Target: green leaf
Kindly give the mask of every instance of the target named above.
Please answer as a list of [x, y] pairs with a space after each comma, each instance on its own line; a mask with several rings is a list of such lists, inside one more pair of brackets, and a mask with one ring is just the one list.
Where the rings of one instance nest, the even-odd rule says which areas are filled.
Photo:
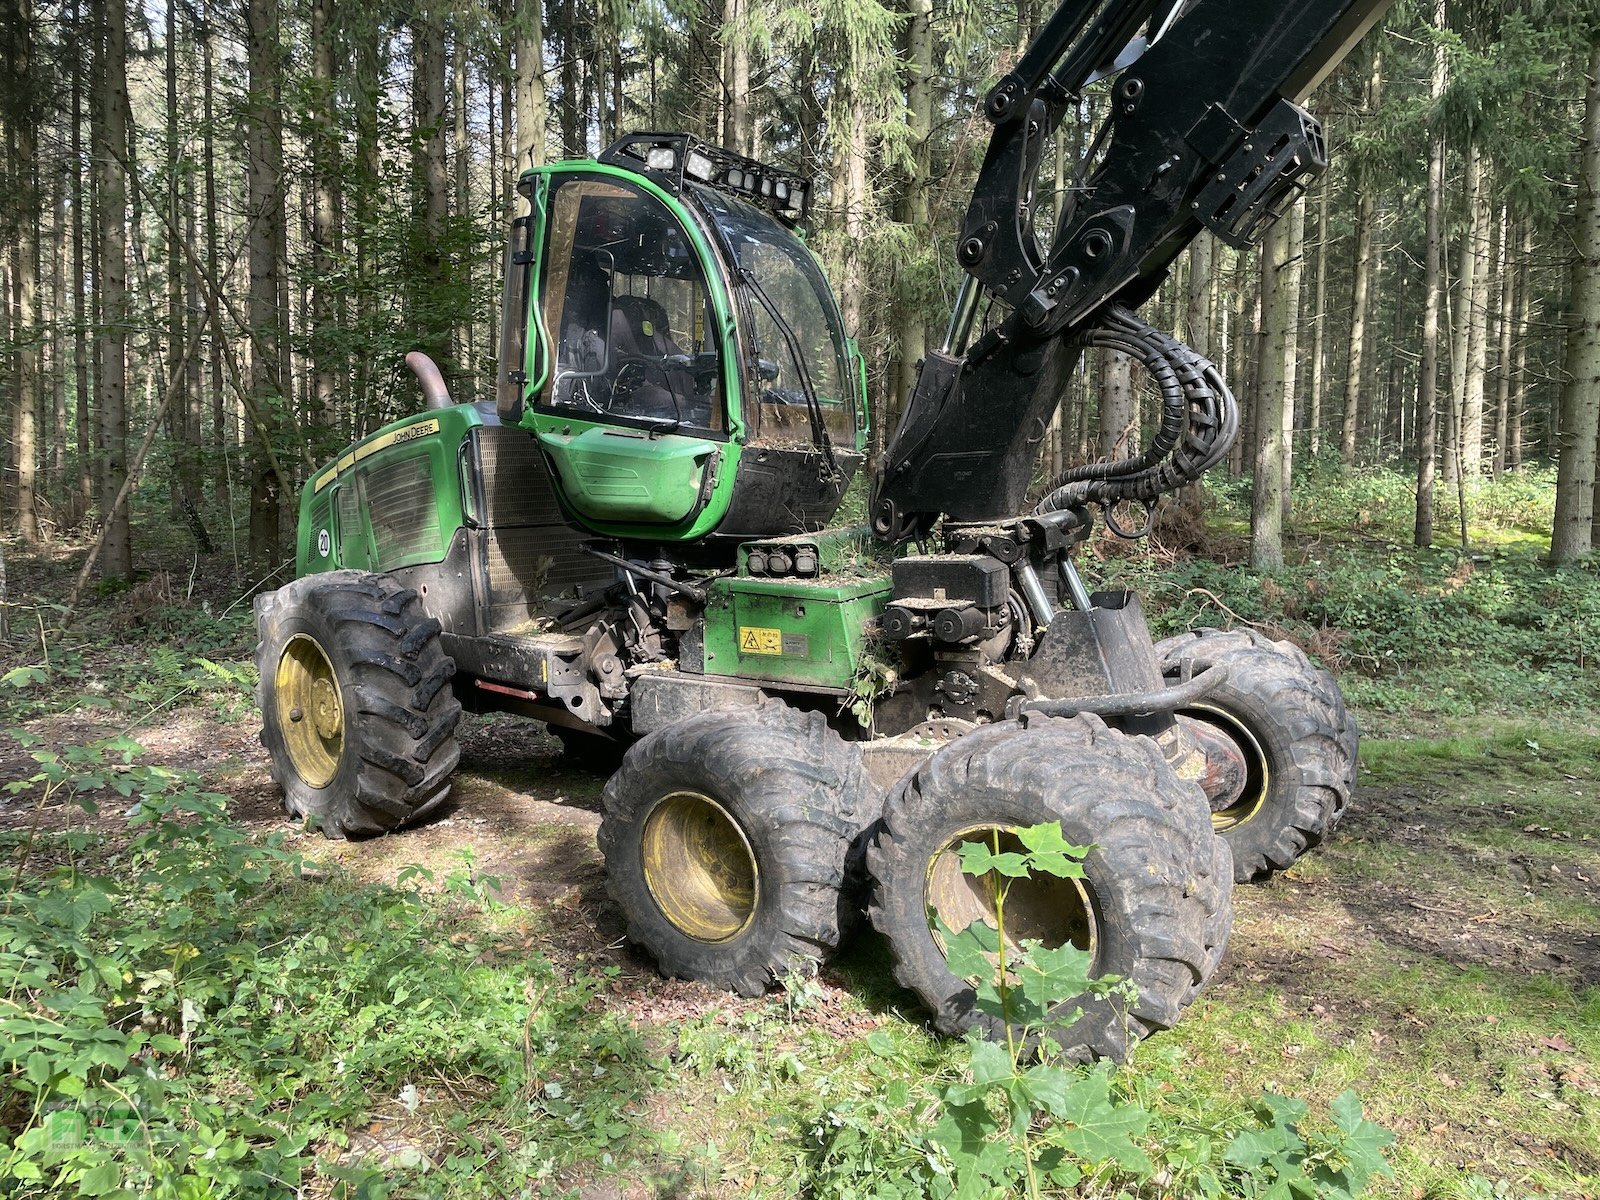
[[1012, 878], [1023, 878], [1029, 875], [1028, 861], [1024, 855], [1013, 852], [994, 853], [989, 847], [981, 843], [971, 842], [961, 844], [958, 850], [961, 860], [963, 873], [980, 877], [993, 871]]
[[1015, 1072], [1015, 1066], [1006, 1048], [992, 1041], [975, 1039], [970, 1042], [971, 1048], [971, 1072], [975, 1083], [988, 1084], [1012, 1076]]
[[873, 1054], [881, 1058], [893, 1058], [897, 1056], [897, 1050], [892, 1036], [885, 1029], [876, 1029], [867, 1036], [866, 1045]]
[[119, 1166], [115, 1161], [99, 1163], [85, 1171], [79, 1180], [78, 1187], [79, 1193], [85, 1196], [98, 1196], [115, 1190], [121, 1185], [122, 1175]]
[[1097, 1071], [1081, 1079], [1070, 1088], [1062, 1103], [1060, 1117], [1071, 1125], [1060, 1138], [1061, 1144], [1089, 1162], [1096, 1164], [1112, 1161], [1130, 1169], [1152, 1171], [1149, 1159], [1132, 1139], [1145, 1131], [1150, 1115], [1136, 1104], [1118, 1105], [1110, 1100], [1108, 1079], [1104, 1071]]
[[1331, 1102], [1330, 1110], [1335, 1123], [1344, 1135], [1341, 1150], [1347, 1164], [1346, 1172], [1351, 1178], [1353, 1192], [1360, 1191], [1373, 1174], [1393, 1174], [1382, 1150], [1395, 1141], [1395, 1134], [1365, 1118], [1358, 1096], [1353, 1090], [1346, 1090]]
[[995, 963], [989, 956], [998, 952], [999, 938], [996, 930], [982, 921], [975, 921], [959, 932], [953, 931], [930, 910], [930, 918], [944, 941], [946, 962], [953, 974], [962, 979], [989, 979], [995, 972]]
[[1081, 862], [1094, 846], [1079, 846], [1066, 842], [1058, 821], [1016, 830], [1017, 837], [1030, 852], [1032, 868], [1060, 878], [1083, 878]]
[[1035, 1107], [1040, 1108], [1056, 1116], [1062, 1116], [1069, 1101], [1071, 1089], [1077, 1078], [1076, 1073], [1044, 1064], [1036, 1064], [1022, 1074], [1023, 1090]]
[[941, 1118], [928, 1133], [929, 1139], [946, 1150], [959, 1168], [976, 1160], [983, 1150], [988, 1140], [1000, 1127], [984, 1102], [976, 1100], [959, 1103], [946, 1103]]

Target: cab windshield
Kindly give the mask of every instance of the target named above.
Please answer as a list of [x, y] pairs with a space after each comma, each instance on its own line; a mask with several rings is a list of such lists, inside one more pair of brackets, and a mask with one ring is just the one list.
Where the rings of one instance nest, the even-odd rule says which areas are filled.
[[759, 439], [779, 445], [812, 441], [811, 412], [805, 384], [809, 381], [831, 442], [853, 449], [855, 430], [853, 407], [854, 394], [846, 341], [832, 293], [813, 256], [791, 232], [757, 208], [709, 188], [692, 187], [703, 209], [712, 216], [743, 272], [748, 272], [762, 296], [752, 296], [747, 308], [750, 316], [749, 341], [758, 366], [755, 424]]

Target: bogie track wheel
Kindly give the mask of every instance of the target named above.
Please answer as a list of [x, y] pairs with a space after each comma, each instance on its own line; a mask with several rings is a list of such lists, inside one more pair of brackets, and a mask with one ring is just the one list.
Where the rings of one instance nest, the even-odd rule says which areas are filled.
[[423, 815], [444, 800], [460, 755], [455, 733], [461, 710], [449, 684], [455, 666], [439, 645], [440, 624], [423, 611], [416, 593], [386, 576], [344, 570], [299, 578], [260, 602], [257, 698], [263, 714], [262, 740], [289, 816], [316, 819], [329, 837], [383, 834]]
[[[1114, 996], [1066, 998], [1055, 1010], [1065, 1020], [1074, 1009], [1082, 1012], [1069, 1026], [1045, 1031], [1072, 1059], [1124, 1058], [1130, 1045], [1151, 1030], [1171, 1026], [1215, 970], [1232, 924], [1228, 882], [1212, 876], [1230, 870], [1226, 850], [1216, 846], [1202, 792], [1176, 775], [1151, 740], [1126, 736], [1087, 714], [1068, 719], [1037, 719], [982, 728], [942, 748], [889, 795], [879, 833], [866, 851], [873, 889], [869, 918], [890, 945], [895, 978], [924, 1001], [940, 1031], [951, 1035], [976, 1027], [995, 1040], [1006, 1037], [1002, 1020], [977, 1009], [974, 982], [951, 971], [933, 917], [957, 930], [977, 919], [995, 925], [986, 880], [960, 875], [954, 852], [962, 842], [998, 840], [1003, 852], [1018, 828], [1058, 821], [1068, 842], [1093, 847], [1084, 861], [1081, 881], [1041, 876], [1012, 884], [1004, 902], [1007, 940], [1036, 939], [1049, 948], [1070, 942], [1092, 954], [1092, 976], [1114, 975], [1131, 982], [1137, 995], [1130, 1003]], [[1039, 1031], [1014, 1029], [1016, 1036], [1031, 1037]]]
[[1341, 821], [1355, 786], [1359, 735], [1355, 718], [1346, 707], [1335, 679], [1326, 671], [1316, 667], [1298, 647], [1248, 630], [1201, 630], [1166, 639], [1156, 646], [1165, 677], [1173, 682], [1213, 665], [1227, 666], [1228, 680], [1182, 714], [1224, 735], [1240, 751], [1246, 768], [1243, 793], [1228, 797], [1212, 815], [1215, 828], [1231, 847], [1236, 881], [1249, 883], [1291, 866], [1303, 853], [1321, 843]]
[[844, 888], [851, 851], [881, 810], [882, 794], [867, 774], [859, 747], [843, 741], [819, 713], [803, 713], [771, 699], [755, 708], [705, 711], [647, 736], [630, 748], [606, 787], [599, 843], [606, 862], [608, 890], [626, 916], [629, 938], [652, 956], [664, 974], [706, 982], [747, 996], [760, 994], [791, 970], [808, 971], [837, 946], [850, 901]]

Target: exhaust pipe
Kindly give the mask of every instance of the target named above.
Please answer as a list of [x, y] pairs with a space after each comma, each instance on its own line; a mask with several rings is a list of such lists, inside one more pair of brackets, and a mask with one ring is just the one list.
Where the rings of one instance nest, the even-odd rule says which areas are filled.
[[453, 403], [439, 367], [428, 355], [420, 351], [412, 351], [405, 356], [405, 364], [416, 376], [424, 396], [428, 410], [451, 407]]

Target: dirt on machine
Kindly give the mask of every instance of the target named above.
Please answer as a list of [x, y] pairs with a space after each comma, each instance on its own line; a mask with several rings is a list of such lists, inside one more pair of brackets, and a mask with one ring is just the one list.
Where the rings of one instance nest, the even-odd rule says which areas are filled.
[[[863, 909], [939, 1030], [1003, 1033], [948, 964], [940, 931], [994, 920], [995, 881], [961, 871], [957, 847], [978, 840], [1004, 852], [1022, 828], [1053, 822], [1087, 852], [1081, 878], [1012, 883], [1005, 935], [1079, 947], [1129, 987], [1068, 1002], [1083, 1013], [1058, 1034], [1074, 1057], [1120, 1056], [1144, 1033], [1171, 1026], [1218, 968], [1231, 927], [1231, 885], [1283, 870], [1335, 829], [1355, 787], [1357, 729], [1334, 680], [1295, 647], [1248, 632], [1200, 631], [1153, 643], [1136, 595], [1095, 589], [1078, 574], [1077, 551], [1098, 523], [1133, 537], [1117, 514], [1177, 490], [1223, 459], [1239, 430], [1234, 399], [1216, 366], [1136, 315], [1184, 247], [1203, 230], [1246, 247], [1327, 165], [1322, 127], [1299, 104], [1384, 11], [1382, 0], [1066, 2], [983, 102], [992, 138], [955, 250], [966, 278], [941, 347], [930, 354], [873, 476], [863, 525], [830, 523], [867, 457], [866, 369], [823, 271], [801, 236], [814, 200], [809, 179], [678, 133], [633, 133], [598, 156], [525, 171], [506, 251], [501, 360], [493, 399], [453, 403], [434, 364], [412, 355], [428, 407], [365, 438], [310, 475], [300, 496], [297, 579], [256, 601], [263, 736], [288, 813], [343, 838], [400, 830], [442, 802], [461, 757], [455, 734], [462, 710], [510, 712], [548, 725], [572, 754], [618, 764], [606, 785], [599, 847], [630, 937], [664, 972], [755, 995], [827, 958]], [[1142, 363], [1160, 400], [1160, 423], [1137, 458], [1074, 468], [1036, 489], [1036, 437], [1087, 347], [1114, 347]], [[1033, 226], [1035, 176], [1056, 127], [1102, 79], [1114, 101], [1046, 246]]]

